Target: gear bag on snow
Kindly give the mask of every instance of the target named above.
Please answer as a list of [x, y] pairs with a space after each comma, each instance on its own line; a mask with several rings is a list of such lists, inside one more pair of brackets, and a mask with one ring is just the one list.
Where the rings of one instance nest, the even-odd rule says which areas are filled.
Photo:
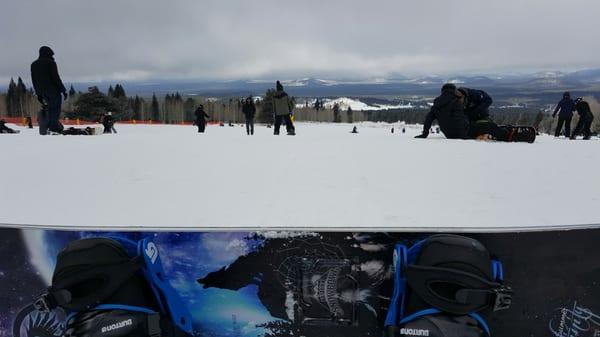
[[136, 242], [120, 238], [91, 238], [73, 241], [59, 253], [52, 279], [52, 284], [44, 295], [37, 299], [33, 306], [40, 311], [49, 311], [59, 308], [66, 313], [64, 337], [118, 337], [122, 336], [133, 337], [189, 337], [192, 332], [192, 322], [191, 315], [174, 289], [164, 278], [164, 273], [156, 245], [149, 238]]
[[401, 244], [397, 244], [394, 250], [394, 291], [385, 321], [387, 337], [408, 336], [456, 337], [490, 336], [490, 329], [481, 312], [497, 311], [509, 308], [511, 301], [511, 290], [503, 284], [503, 269], [500, 261], [492, 259], [487, 249], [478, 241], [464, 236], [440, 234], [432, 236], [416, 243], [409, 248]]

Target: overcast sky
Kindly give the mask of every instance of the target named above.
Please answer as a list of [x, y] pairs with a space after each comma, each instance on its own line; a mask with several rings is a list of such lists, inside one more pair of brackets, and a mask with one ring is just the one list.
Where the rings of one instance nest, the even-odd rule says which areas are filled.
[[600, 67], [600, 1], [596, 0], [359, 0], [298, 0], [294, 1], [248, 0], [130, 0], [17, 0], [3, 2], [0, 16], [0, 81], [15, 75], [29, 79], [29, 67], [41, 45], [49, 45], [54, 49], [61, 74], [66, 81], [98, 81], [102, 80], [147, 81], [158, 79], [232, 79], [317, 77], [322, 78], [376, 78], [394, 75], [463, 74], [549, 70], [569, 70]]

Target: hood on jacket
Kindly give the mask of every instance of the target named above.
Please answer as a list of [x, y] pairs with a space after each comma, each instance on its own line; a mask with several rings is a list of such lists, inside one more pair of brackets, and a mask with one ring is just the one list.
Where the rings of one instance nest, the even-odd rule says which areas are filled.
[[276, 90], [278, 91], [282, 91], [284, 90], [283, 85], [279, 82], [281, 81], [277, 81], [276, 84]]
[[54, 54], [53, 50], [49, 47], [47, 46], [42, 46], [39, 50], [39, 57], [42, 58], [52, 58]]
[[455, 85], [451, 83], [447, 83], [442, 86], [441, 91], [443, 93], [453, 93], [453, 95], [456, 91], [457, 90]]

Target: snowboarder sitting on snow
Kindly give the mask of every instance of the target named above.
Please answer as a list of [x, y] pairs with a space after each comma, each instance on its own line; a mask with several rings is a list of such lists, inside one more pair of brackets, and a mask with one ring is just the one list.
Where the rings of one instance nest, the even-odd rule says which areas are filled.
[[111, 112], [107, 112], [103, 117], [102, 119], [102, 123], [104, 127], [104, 129], [103, 133], [117, 133], [115, 128], [114, 127], [114, 122], [115, 122]]
[[441, 130], [448, 139], [467, 139], [468, 122], [463, 110], [463, 103], [457, 93], [456, 86], [450, 83], [446, 83], [441, 89], [441, 95], [436, 98], [425, 120], [422, 134], [414, 138], [427, 138], [433, 122], [437, 120]]
[[292, 101], [288, 95], [285, 91], [281, 83], [278, 80], [276, 83], [276, 92], [273, 97], [273, 111], [275, 116], [274, 118], [275, 120], [274, 135], [279, 135], [281, 123], [283, 122], [286, 124], [286, 128], [289, 135], [295, 135], [295, 128], [291, 119], [291, 113], [293, 110], [293, 106]]
[[570, 138], [570, 129], [571, 121], [575, 104], [571, 97], [569, 92], [565, 92], [561, 101], [557, 105], [552, 116], [555, 119], [557, 112], [559, 117], [557, 126], [555, 130], [555, 137], [559, 137], [564, 123], [565, 130], [564, 133], [566, 138]]
[[253, 135], [254, 133], [254, 120], [256, 112], [256, 108], [253, 100], [252, 97], [248, 97], [244, 102], [243, 106], [242, 107], [242, 111], [245, 117], [245, 120], [247, 135]]
[[575, 139], [579, 134], [583, 134], [583, 139], [586, 140], [590, 139], [591, 135], [591, 125], [593, 121], [594, 117], [591, 111], [589, 104], [584, 99], [580, 97], [575, 100], [575, 104], [574, 109], [578, 112], [579, 120], [570, 138], [571, 139]]
[[352, 131], [351, 132], [351, 133], [356, 134], [358, 134], [358, 131], [356, 126], [354, 126]]
[[464, 103], [464, 114], [468, 117], [470, 122], [489, 119], [489, 112], [488, 108], [492, 105], [492, 99], [485, 91], [461, 87], [462, 88], [458, 88], [458, 92], [463, 95]]
[[7, 134], [12, 134], [17, 133], [14, 129], [7, 127], [5, 122], [4, 120], [0, 120], [0, 134], [4, 133]]
[[207, 122], [207, 118], [211, 118], [210, 117], [204, 110], [204, 108], [202, 104], [196, 109], [195, 113], [195, 124], [197, 125], [199, 134], [200, 133], [204, 133], [206, 126]]

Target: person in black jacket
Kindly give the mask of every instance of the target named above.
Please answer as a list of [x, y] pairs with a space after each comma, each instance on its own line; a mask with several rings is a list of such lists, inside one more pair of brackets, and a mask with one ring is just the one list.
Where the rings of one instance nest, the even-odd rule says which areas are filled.
[[443, 85], [441, 91], [441, 95], [436, 98], [425, 120], [422, 134], [414, 138], [427, 138], [433, 122], [437, 120], [443, 134], [450, 139], [467, 139], [468, 122], [463, 110], [463, 103], [457, 93], [456, 85], [449, 83]]
[[245, 120], [247, 135], [253, 135], [254, 133], [254, 120], [256, 112], [256, 108], [253, 100], [252, 97], [248, 97], [242, 106], [242, 111], [245, 117]]
[[564, 133], [565, 137], [570, 138], [570, 127], [574, 108], [575, 104], [571, 97], [569, 92], [565, 92], [562, 99], [557, 105], [552, 116], [554, 119], [558, 113], [559, 117], [557, 126], [555, 130], [555, 137], [559, 137], [564, 123], [565, 128]]
[[103, 133], [117, 133], [116, 129], [114, 127], [114, 122], [115, 122], [111, 112], [107, 112], [103, 117], [102, 122], [104, 129]]
[[31, 64], [31, 75], [34, 88], [38, 100], [42, 105], [42, 109], [39, 116], [39, 130], [40, 134], [45, 135], [49, 131], [58, 133], [62, 133], [64, 128], [59, 121], [62, 101], [67, 99], [67, 91], [59, 75], [56, 63], [54, 59], [54, 53], [50, 47], [42, 46], [39, 50], [39, 58]]
[[591, 127], [594, 117], [591, 111], [589, 104], [583, 98], [579, 97], [573, 102], [575, 103], [574, 108], [577, 111], [579, 116], [579, 120], [570, 138], [571, 139], [575, 139], [579, 134], [583, 134], [583, 139], [587, 140], [591, 138]]
[[4, 133], [9, 134], [20, 133], [13, 129], [6, 126], [6, 124], [4, 120], [0, 120], [0, 134]]
[[459, 93], [464, 96], [464, 112], [467, 116], [470, 122], [472, 122], [489, 119], [489, 111], [488, 109], [491, 105], [493, 101], [492, 99], [485, 91], [461, 87], [462, 88], [458, 88]]
[[197, 125], [198, 129], [198, 133], [204, 133], [205, 131], [206, 126], [207, 122], [207, 118], [211, 118], [210, 117], [204, 110], [204, 109], [203, 105], [199, 105], [194, 114], [195, 114], [195, 124]]

